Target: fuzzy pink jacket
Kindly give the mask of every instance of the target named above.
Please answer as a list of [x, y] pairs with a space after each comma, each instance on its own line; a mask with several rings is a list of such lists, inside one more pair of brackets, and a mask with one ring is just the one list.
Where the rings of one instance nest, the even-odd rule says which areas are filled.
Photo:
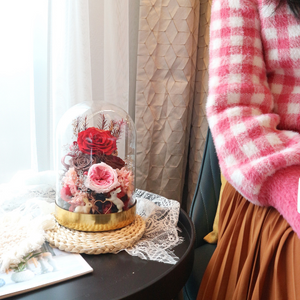
[[209, 94], [207, 102], [207, 116], [215, 144], [222, 172], [227, 179], [242, 195], [255, 204], [275, 207], [289, 223], [300, 238], [300, 215], [297, 211], [297, 200], [298, 182], [300, 175], [300, 21], [295, 18], [286, 4], [276, 10], [275, 0], [213, 0], [210, 29]]

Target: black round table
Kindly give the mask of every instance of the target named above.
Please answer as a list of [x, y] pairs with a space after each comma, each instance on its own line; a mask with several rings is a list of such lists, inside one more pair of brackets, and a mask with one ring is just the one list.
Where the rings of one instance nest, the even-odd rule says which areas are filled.
[[158, 262], [143, 260], [137, 257], [131, 256], [124, 251], [117, 254], [112, 254], [90, 255], [82, 254], [83, 258], [88, 262], [93, 269], [93, 273], [85, 275], [40, 289], [11, 297], [8, 299], [39, 300], [81, 300], [85, 299], [94, 300], [113, 300], [117, 299], [136, 300], [146, 299], [157, 300], [169, 300], [177, 296], [187, 280], [192, 269], [194, 254], [194, 244], [195, 238], [194, 227], [190, 219], [182, 209], [179, 216], [178, 226], [182, 231], [178, 234], [185, 239], [181, 244], [174, 248], [175, 255], [179, 257], [179, 261], [174, 265], [166, 264]]

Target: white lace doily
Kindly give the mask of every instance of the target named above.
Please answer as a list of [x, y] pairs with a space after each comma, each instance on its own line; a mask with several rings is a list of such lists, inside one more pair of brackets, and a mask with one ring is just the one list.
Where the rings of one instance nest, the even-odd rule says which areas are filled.
[[[183, 240], [178, 234], [177, 224], [180, 210], [180, 204], [176, 201], [167, 199], [161, 196], [141, 190], [136, 190], [135, 196], [137, 201], [137, 213], [145, 219], [146, 223], [146, 231], [142, 238], [130, 249], [124, 249], [129, 255], [141, 257], [141, 259], [157, 261], [170, 264], [175, 264], [179, 259], [172, 251], [174, 247], [180, 244]], [[25, 174], [25, 173], [18, 174], [10, 183], [0, 185], [0, 191], [1, 195], [0, 202], [0, 218], [8, 220], [7, 215], [16, 210], [20, 212], [19, 208], [29, 203], [41, 202], [46, 204], [51, 203], [55, 203], [55, 173], [51, 171], [46, 172]], [[28, 218], [28, 211], [33, 219], [39, 216], [41, 206], [36, 210], [32, 205], [29, 211], [27, 209], [26, 218]], [[0, 252], [0, 262], [4, 260]], [[44, 208], [48, 205], [42, 205]], [[43, 214], [48, 213], [44, 211]]]
[[183, 239], [178, 234], [179, 229], [177, 226], [180, 209], [180, 205], [178, 201], [168, 199], [158, 195], [145, 191], [137, 189], [135, 195], [137, 202], [137, 213], [146, 220], [146, 230], [142, 238], [131, 248], [124, 250], [132, 256], [137, 256], [143, 259], [157, 261], [170, 264], [175, 264], [179, 259], [172, 251], [174, 247], [182, 243]]

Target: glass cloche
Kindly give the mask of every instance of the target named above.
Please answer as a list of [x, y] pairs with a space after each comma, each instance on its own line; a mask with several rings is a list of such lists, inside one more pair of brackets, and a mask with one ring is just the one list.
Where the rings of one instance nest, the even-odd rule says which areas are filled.
[[57, 128], [56, 159], [57, 180], [56, 207], [55, 216], [58, 223], [69, 228], [86, 231], [101, 231], [121, 228], [131, 223], [135, 218], [135, 206], [133, 195], [135, 188], [135, 161], [136, 133], [133, 121], [125, 111], [114, 105], [104, 102], [83, 102], [74, 106], [66, 112], [60, 121]]

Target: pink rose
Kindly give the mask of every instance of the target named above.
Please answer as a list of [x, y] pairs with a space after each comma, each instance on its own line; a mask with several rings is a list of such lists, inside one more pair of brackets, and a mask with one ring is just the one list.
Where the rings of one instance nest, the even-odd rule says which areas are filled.
[[118, 176], [116, 171], [111, 167], [105, 163], [101, 162], [102, 163], [95, 164], [91, 166], [88, 172], [86, 181], [85, 182], [85, 186], [90, 189], [98, 193], [105, 193], [109, 192], [115, 188], [120, 185], [118, 181]]

